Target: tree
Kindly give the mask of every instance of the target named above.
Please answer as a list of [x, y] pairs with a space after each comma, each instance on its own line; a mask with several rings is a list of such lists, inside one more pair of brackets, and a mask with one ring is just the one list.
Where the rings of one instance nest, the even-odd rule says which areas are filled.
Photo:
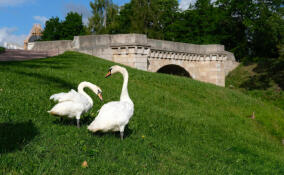
[[112, 28], [114, 24], [115, 18], [118, 12], [118, 6], [114, 5], [111, 0], [95, 0], [94, 2], [90, 2], [90, 5], [92, 9], [93, 16], [90, 18], [89, 19], [89, 24], [88, 28], [91, 33], [99, 34], [104, 33], [108, 33], [112, 31], [107, 29]]
[[75, 12], [71, 12], [67, 14], [64, 21], [60, 21], [58, 17], [53, 17], [47, 21], [46, 22], [45, 26], [41, 39], [45, 41], [52, 40], [72, 40], [74, 36], [82, 35], [86, 34], [86, 31], [83, 24], [82, 20], [82, 16]]
[[121, 7], [120, 11], [115, 19], [116, 19], [115, 26], [116, 27], [114, 31], [118, 33], [137, 33], [146, 34], [149, 38], [164, 39], [165, 37], [165, 33], [169, 24], [173, 23], [177, 15], [178, 5], [178, 1], [176, 0], [133, 0], [129, 3], [128, 3]]
[[265, 57], [277, 57], [277, 45], [283, 42], [283, 13], [281, 14], [281, 0], [248, 0], [244, 1], [234, 0], [218, 0], [216, 3], [219, 9], [222, 9], [226, 14], [226, 20], [230, 19], [228, 25], [224, 25], [224, 27], [232, 26], [231, 35], [226, 41], [222, 43], [229, 47], [235, 54], [239, 59], [245, 56], [254, 57], [252, 56]]
[[251, 48], [253, 52], [253, 56], [264, 57], [274, 57], [274, 58], [278, 56], [278, 51], [277, 47], [278, 45], [283, 44], [284, 34], [284, 26], [283, 13], [279, 12], [278, 11], [281, 5], [277, 3], [278, 1], [263, 0], [259, 0], [256, 5], [257, 5], [257, 15], [253, 21], [253, 25], [249, 27], [250, 34], [252, 39], [250, 43], [251, 43]]
[[46, 21], [44, 30], [43, 31], [41, 39], [45, 41], [52, 40], [57, 40], [61, 39], [61, 32], [62, 26], [61, 22], [60, 22], [58, 17], [54, 17], [50, 18], [50, 19]]
[[84, 29], [84, 26], [82, 20], [82, 16], [75, 12], [69, 12], [65, 18], [65, 21], [62, 22], [62, 34], [61, 39], [72, 40], [74, 36], [83, 35], [86, 33]]

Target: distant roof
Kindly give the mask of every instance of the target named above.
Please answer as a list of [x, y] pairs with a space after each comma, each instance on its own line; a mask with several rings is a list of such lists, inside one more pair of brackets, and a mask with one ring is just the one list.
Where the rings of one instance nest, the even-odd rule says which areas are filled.
[[28, 42], [33, 42], [37, 40], [41, 39], [41, 36], [33, 35], [28, 39]]
[[26, 43], [27, 42], [32, 42], [37, 40], [40, 39], [40, 38], [42, 34], [43, 29], [42, 28], [40, 24], [34, 24], [28, 36], [24, 42]]

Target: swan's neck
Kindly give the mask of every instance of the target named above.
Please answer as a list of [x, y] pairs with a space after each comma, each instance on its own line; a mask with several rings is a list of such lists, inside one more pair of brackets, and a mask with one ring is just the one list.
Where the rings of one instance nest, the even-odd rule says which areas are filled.
[[128, 102], [128, 100], [132, 101], [131, 100], [129, 96], [127, 87], [128, 85], [128, 73], [126, 69], [121, 69], [120, 72], [123, 76], [123, 81], [124, 79], [121, 93], [120, 100], [120, 101], [127, 100]]
[[86, 86], [87, 87], [92, 90], [92, 89], [88, 82], [83, 82], [79, 84], [78, 89], [78, 93], [79, 93], [86, 97], [91, 105], [93, 105], [93, 101], [91, 97], [83, 90]]

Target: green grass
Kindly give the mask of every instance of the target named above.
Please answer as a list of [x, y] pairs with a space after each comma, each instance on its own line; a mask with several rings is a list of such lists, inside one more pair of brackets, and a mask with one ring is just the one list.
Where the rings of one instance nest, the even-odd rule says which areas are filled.
[[[226, 86], [233, 89], [236, 89], [255, 98], [258, 98], [266, 102], [271, 103], [276, 106], [284, 110], [284, 99], [283, 84], [282, 80], [276, 81], [276, 76], [283, 77], [284, 71], [279, 71], [275, 73], [270, 70], [271, 65], [271, 61], [264, 61], [266, 62], [258, 61], [260, 62], [248, 63], [249, 64], [242, 63], [226, 77]], [[266, 60], [270, 60], [267, 57]]]
[[[182, 77], [146, 72], [128, 68], [130, 77], [129, 84], [129, 93], [135, 105], [135, 112], [126, 130], [126, 139], [121, 141], [118, 133], [92, 134], [85, 127], [96, 117], [96, 112], [104, 103], [115, 100], [119, 100], [122, 83], [122, 76], [116, 74], [106, 80], [104, 76], [114, 63], [86, 55], [73, 52], [67, 52], [57, 57], [21, 62], [0, 62], [0, 174], [207, 174], [284, 174], [284, 149], [281, 141], [284, 137], [284, 111], [274, 106], [248, 96], [240, 92], [200, 82]], [[93, 94], [94, 106], [90, 113], [86, 114], [81, 121], [82, 127], [77, 129], [74, 120], [66, 120], [62, 123], [55, 117], [50, 115], [46, 112], [55, 104], [49, 100], [49, 96], [55, 93], [69, 91], [72, 87], [74, 90], [81, 81], [89, 81], [100, 86], [103, 91], [104, 102], [100, 102]], [[88, 168], [82, 168], [81, 164], [85, 159], [88, 163]], [[255, 120], [248, 118], [255, 111]]]
[[5, 52], [5, 48], [4, 47], [0, 47], [0, 54]]

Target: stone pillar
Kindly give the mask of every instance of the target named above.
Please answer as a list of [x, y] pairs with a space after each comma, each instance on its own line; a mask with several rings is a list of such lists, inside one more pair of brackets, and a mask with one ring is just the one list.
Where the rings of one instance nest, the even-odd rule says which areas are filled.
[[147, 66], [148, 58], [147, 60], [148, 55], [150, 52], [150, 48], [146, 46], [139, 46], [135, 45], [137, 46], [124, 46], [112, 47], [113, 56], [112, 61], [129, 66], [138, 69], [147, 71]]

